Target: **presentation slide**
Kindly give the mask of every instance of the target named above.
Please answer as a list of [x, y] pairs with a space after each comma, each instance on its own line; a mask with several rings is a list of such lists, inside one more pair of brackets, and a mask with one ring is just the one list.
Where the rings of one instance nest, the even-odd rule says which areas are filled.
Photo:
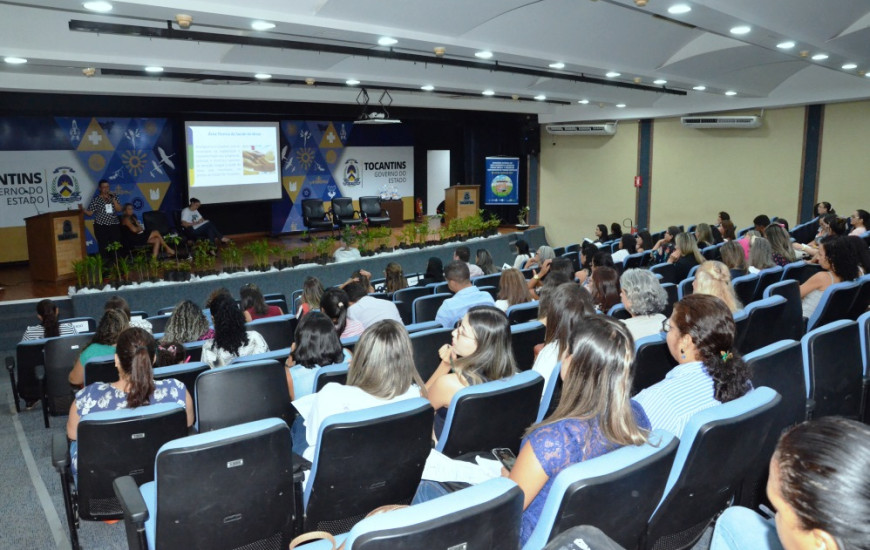
[[216, 203], [280, 199], [282, 189], [280, 168], [278, 122], [203, 122], [187, 121], [185, 127], [187, 152], [189, 196], [197, 198], [204, 203]]

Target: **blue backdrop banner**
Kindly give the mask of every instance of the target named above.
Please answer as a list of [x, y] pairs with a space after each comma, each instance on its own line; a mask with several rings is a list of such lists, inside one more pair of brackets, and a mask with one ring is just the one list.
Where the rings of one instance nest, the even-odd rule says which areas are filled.
[[485, 200], [485, 205], [518, 205], [519, 162], [519, 158], [513, 157], [486, 157], [485, 162], [486, 175]]

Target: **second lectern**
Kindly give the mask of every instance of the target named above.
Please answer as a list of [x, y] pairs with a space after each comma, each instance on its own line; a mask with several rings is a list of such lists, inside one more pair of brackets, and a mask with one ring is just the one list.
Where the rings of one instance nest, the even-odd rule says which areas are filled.
[[473, 185], [459, 185], [448, 187], [445, 191], [445, 214], [447, 219], [459, 219], [474, 215], [478, 212], [479, 198], [479, 186]]

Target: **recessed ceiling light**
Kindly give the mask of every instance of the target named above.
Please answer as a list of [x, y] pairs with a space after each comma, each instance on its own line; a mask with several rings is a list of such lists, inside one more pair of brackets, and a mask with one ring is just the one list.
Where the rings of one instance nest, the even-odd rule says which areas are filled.
[[822, 61], [827, 59], [830, 57], [826, 54], [821, 53], [819, 54], [813, 55], [811, 59], [815, 61]]
[[585, 105], [589, 103], [589, 100], [587, 99], [582, 99], [577, 101], [579, 102], [577, 103]]
[[257, 73], [253, 76], [257, 79], [264, 80], [272, 78], [272, 75], [267, 73]]
[[5, 57], [4, 60], [7, 64], [22, 64], [27, 63], [27, 59], [19, 57], [13, 57], [9, 56], [11, 57]]
[[780, 43], [776, 46], [777, 48], [786, 50], [789, 49], [794, 48], [796, 44], [792, 41], [785, 41]]
[[391, 37], [382, 37], [378, 39], [378, 44], [382, 46], [389, 46], [394, 45], [399, 41]]
[[559, 70], [564, 69], [565, 65], [563, 62], [555, 62], [548, 65], [550, 69], [555, 69]]
[[727, 96], [733, 96], [737, 95], [737, 92], [732, 90], [729, 90], [725, 92], [726, 97]]
[[360, 84], [360, 81], [355, 79], [350, 79], [346, 80], [346, 85], [350, 86], [354, 86]]
[[663, 85], [667, 83], [667, 80], [663, 79], [658, 79], [653, 81], [653, 84], [658, 85]]
[[730, 34], [741, 35], [747, 34], [751, 31], [751, 27], [746, 25], [739, 25], [741, 26], [736, 26], [730, 29]]
[[546, 100], [546, 95], [542, 94], [541, 94], [534, 96], [534, 99], [539, 101], [543, 101]]
[[145, 66], [144, 70], [149, 73], [162, 73], [164, 70], [164, 68], [160, 66]]
[[674, 4], [667, 9], [670, 14], [682, 14], [687, 13], [691, 11], [691, 7], [686, 4]]
[[113, 8], [112, 4], [106, 1], [89, 1], [82, 4], [85, 9], [92, 11], [103, 13], [111, 11]]
[[487, 96], [492, 96], [496, 93], [493, 90], [489, 89], [482, 91], [482, 95]]
[[274, 23], [263, 21], [255, 21], [251, 23], [252, 29], [259, 31], [264, 31], [272, 29], [276, 26]]
[[485, 51], [479, 51], [474, 54], [477, 57], [481, 59], [489, 59], [493, 57], [493, 53], [490, 51], [483, 50]]
[[706, 86], [703, 85], [693, 86], [693, 90], [698, 91], [702, 91], [706, 90]]
[[625, 108], [626, 106], [626, 104], [622, 103], [616, 104], [616, 107], [619, 108]]
[[857, 64], [853, 63], [847, 63], [840, 67], [844, 70], [853, 70], [857, 68]]
[[607, 72], [605, 76], [609, 78], [613, 78], [621, 76], [621, 73], [613, 71], [609, 71], [611, 72]]
[[421, 86], [421, 90], [428, 91], [432, 91], [436, 88], [432, 85], [428, 84], [427, 85]]

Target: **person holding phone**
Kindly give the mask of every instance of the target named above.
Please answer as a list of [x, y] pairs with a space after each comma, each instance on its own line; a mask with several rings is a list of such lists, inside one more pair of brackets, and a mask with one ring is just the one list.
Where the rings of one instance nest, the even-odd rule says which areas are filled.
[[110, 192], [110, 184], [105, 178], [98, 182], [98, 193], [94, 197], [86, 209], [79, 203], [79, 209], [87, 216], [93, 216], [95, 237], [97, 241], [100, 253], [104, 254], [108, 245], [113, 242], [121, 242], [120, 223], [117, 213], [121, 212], [121, 206], [116, 196]]

